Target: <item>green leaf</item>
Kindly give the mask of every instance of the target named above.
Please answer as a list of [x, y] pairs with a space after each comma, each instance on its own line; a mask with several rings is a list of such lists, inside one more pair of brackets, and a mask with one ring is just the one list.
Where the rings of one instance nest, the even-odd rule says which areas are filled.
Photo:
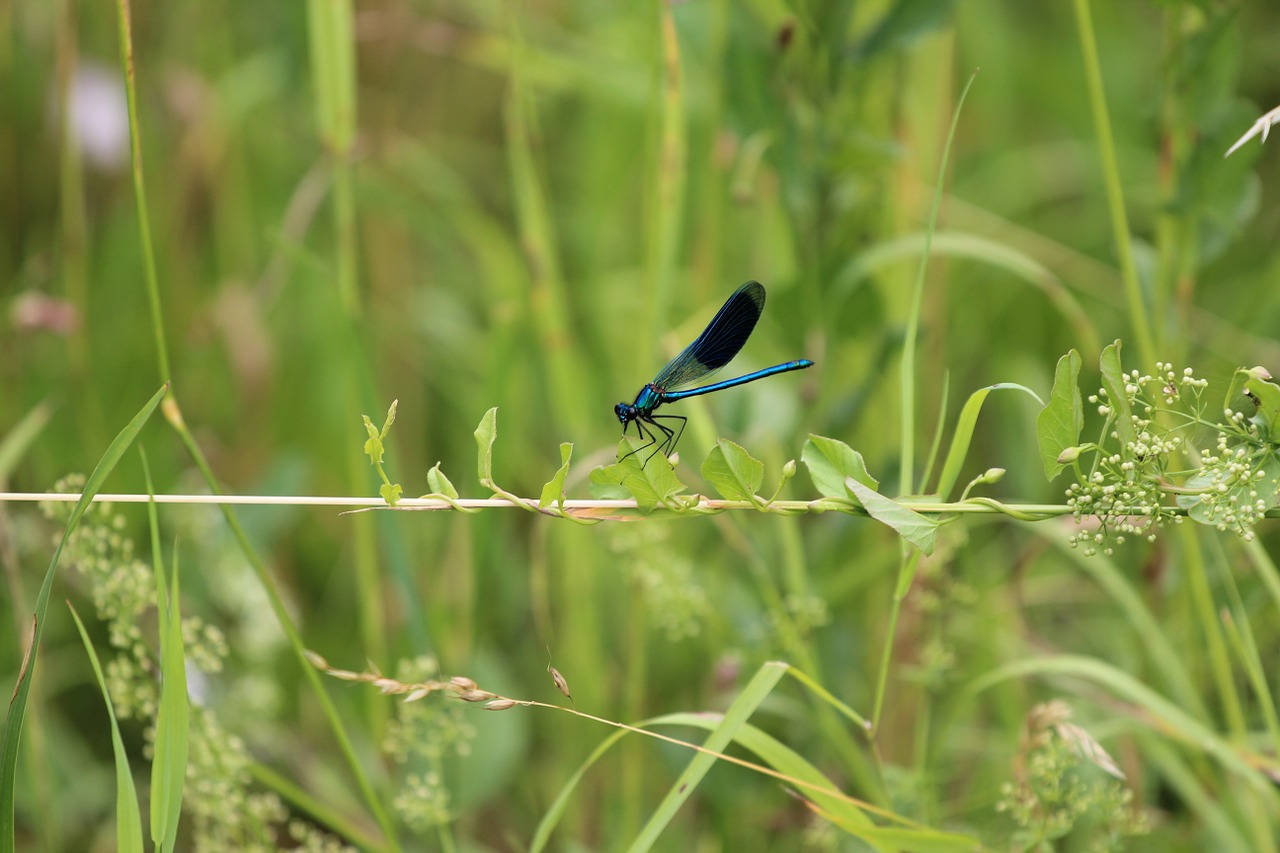
[[388, 505], [395, 506], [398, 502], [403, 492], [401, 484], [382, 484], [379, 489], [380, 495]]
[[[384, 447], [380, 438], [374, 435], [364, 441], [363, 452], [371, 459], [371, 464], [378, 465], [383, 461], [384, 453]], [[371, 429], [373, 425], [366, 417], [366, 423]]]
[[649, 512], [668, 499], [686, 490], [686, 486], [676, 477], [673, 466], [663, 458], [655, 458], [648, 460], [649, 465], [642, 462], [645, 453], [633, 453], [639, 443], [636, 439], [625, 438], [620, 442], [619, 455], [624, 457], [620, 462], [594, 470], [589, 478], [596, 488], [593, 492], [607, 491], [611, 486], [620, 486], [625, 492], [623, 496], [633, 498], [642, 512]]
[[720, 439], [713, 448], [701, 467], [701, 474], [717, 491], [726, 500], [754, 501], [763, 480], [764, 466], [762, 462], [750, 456], [745, 449], [731, 441]]
[[[1219, 516], [1223, 507], [1239, 504], [1252, 505], [1261, 500], [1267, 510], [1280, 506], [1280, 459], [1273, 453], [1259, 463], [1255, 463], [1252, 469], [1255, 475], [1242, 482], [1236, 482], [1227, 486], [1226, 491], [1215, 491], [1212, 504], [1206, 505], [1199, 494], [1179, 494], [1175, 502], [1187, 511], [1189, 517], [1201, 524], [1216, 526], [1222, 521], [1221, 517], [1210, 516], [1210, 507], [1217, 507]], [[1207, 490], [1215, 487], [1219, 481], [1214, 475], [1201, 472], [1187, 481], [1183, 487], [1192, 490]], [[1256, 478], [1256, 471], [1264, 472], [1262, 478]]]
[[551, 480], [544, 485], [539, 501], [539, 506], [544, 508], [549, 506], [553, 503], [562, 503], [564, 499], [565, 480], [569, 471], [573, 447], [573, 443], [565, 442], [560, 445], [562, 464]]
[[844, 482], [846, 478], [852, 478], [872, 489], [878, 488], [879, 483], [868, 473], [862, 455], [839, 440], [811, 434], [803, 447], [801, 458], [820, 494], [826, 497], [848, 497]]
[[[174, 850], [180, 817], [188, 751], [189, 707], [180, 604], [178, 561], [175, 549], [168, 602], [157, 602], [162, 617], [161, 632], [161, 690], [157, 716], [151, 786], [151, 835], [158, 851]], [[163, 573], [164, 565], [156, 565], [155, 570]]]
[[1066, 465], [1058, 460], [1064, 451], [1078, 445], [1083, 425], [1083, 404], [1078, 382], [1083, 360], [1074, 348], [1058, 360], [1049, 402], [1037, 416], [1037, 439], [1047, 480], [1053, 480]]
[[477, 469], [480, 482], [487, 485], [492, 482], [492, 449], [496, 436], [496, 419], [497, 407], [493, 407], [486, 412], [474, 433], [478, 448], [478, 454]]
[[939, 522], [915, 512], [891, 499], [882, 495], [850, 476], [845, 481], [846, 486], [871, 517], [890, 527], [911, 544], [927, 555], [933, 551]]
[[124, 745], [101, 665], [83, 624], [75, 609], [68, 604], [90, 661], [108, 712], [111, 731], [117, 786], [116, 811], [117, 853], [143, 853], [144, 849], [141, 821], [136, 791], [126, 749]]
[[[826, 817], [853, 835], [867, 841], [873, 848], [949, 852], [960, 848], [961, 836], [929, 829], [903, 829], [877, 826], [859, 803], [841, 795], [841, 789], [807, 759], [787, 745], [744, 720], [770, 696], [776, 686], [779, 669], [795, 676], [797, 670], [773, 661], [763, 665], [726, 714], [696, 713], [673, 713], [635, 723], [636, 728], [648, 729], [670, 726], [690, 727], [712, 732], [704, 746], [715, 749], [717, 741], [730, 742], [754, 754], [760, 763], [792, 780], [795, 793], [809, 801]], [[620, 730], [605, 738], [562, 787], [544, 814], [529, 848], [536, 853], [546, 849], [552, 834], [587, 771], [603, 757], [605, 753], [629, 733]], [[647, 832], [633, 842], [633, 849], [644, 849], [677, 811], [682, 801], [698, 782], [699, 774], [717, 758], [702, 752], [691, 761], [689, 768], [651, 819]], [[804, 682], [830, 702], [834, 699], [822, 688], [806, 678]], [[978, 849], [978, 842], [967, 838], [965, 849]], [[899, 820], [899, 816], [876, 809], [877, 815]]]
[[[769, 696], [779, 680], [784, 676], [789, 665], [779, 662], [764, 663], [749, 683], [742, 690], [703, 744], [704, 749], [714, 753], [723, 752], [737, 737], [759, 705]], [[697, 752], [668, 792], [630, 847], [633, 852], [651, 848], [678, 810], [689, 798], [718, 758], [708, 752]]]
[[1117, 434], [1123, 458], [1128, 458], [1132, 452], [1131, 448], [1136, 439], [1136, 434], [1132, 419], [1132, 411], [1125, 388], [1126, 384], [1120, 355], [1121, 341], [1117, 340], [1112, 344], [1106, 347], [1101, 354], [1100, 365], [1103, 386], [1107, 393], [1109, 406], [1113, 417], [1112, 424]]
[[92, 500], [163, 398], [169, 387], [166, 382], [152, 397], [110, 444], [86, 482], [81, 496], [68, 520], [62, 537], [51, 559], [37, 596], [26, 653], [18, 673], [17, 684], [12, 692], [0, 747], [0, 815], [6, 829], [0, 832], [0, 853], [12, 853], [15, 846], [12, 821], [16, 779], [16, 766], [26, 705], [29, 694], [32, 674], [37, 657], [53, 580], [62, 551]]
[[459, 499], [459, 494], [450, 480], [441, 469], [439, 461], [429, 471], [427, 477], [431, 494], [443, 495], [455, 500]]
[[1268, 431], [1268, 438], [1274, 442], [1280, 435], [1280, 387], [1259, 376], [1255, 375], [1248, 379], [1244, 386], [1247, 393], [1256, 403], [1258, 408], [1255, 417], [1256, 421]]
[[999, 383], [978, 390], [971, 394], [958, 418], [952, 442], [939, 481], [938, 493], [945, 501], [952, 490], [968, 453], [978, 416], [984, 402], [992, 390], [1015, 390], [1025, 392], [1043, 406], [1043, 401], [1030, 389], [1022, 385], [1014, 383]]
[[379, 433], [380, 438], [385, 439], [391, 427], [394, 423], [398, 406], [398, 399], [395, 399], [390, 405], [385, 419], [384, 424]]
[[[603, 739], [564, 784], [543, 815], [529, 846], [530, 853], [539, 853], [546, 849], [552, 833], [568, 806], [571, 796], [586, 773], [612, 746], [631, 733], [626, 730], [617, 730]], [[636, 727], [642, 727], [654, 721], [644, 721]]]
[[589, 474], [589, 491], [592, 497], [599, 500], [626, 500], [632, 497], [630, 493], [622, 484], [626, 474], [619, 465], [615, 464], [594, 469]]

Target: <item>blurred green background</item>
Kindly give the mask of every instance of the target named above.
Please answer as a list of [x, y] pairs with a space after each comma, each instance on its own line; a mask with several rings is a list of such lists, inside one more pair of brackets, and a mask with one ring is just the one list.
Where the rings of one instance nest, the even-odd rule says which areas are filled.
[[[174, 395], [225, 490], [246, 495], [376, 495], [360, 419], [400, 400], [386, 465], [410, 496], [429, 491], [425, 472], [439, 461], [464, 496], [479, 497], [472, 432], [486, 409], [499, 407], [494, 478], [510, 492], [534, 497], [559, 464], [558, 443], [575, 444], [569, 497], [588, 497], [586, 473], [613, 460], [619, 430], [611, 406], [631, 398], [743, 280], [760, 279], [770, 296], [760, 327], [730, 372], [808, 356], [817, 367], [686, 403], [681, 474], [698, 490], [697, 464], [720, 435], [766, 461], [766, 495], [809, 432], [839, 438], [860, 451], [888, 493], [899, 479], [901, 347], [928, 209], [959, 90], [980, 69], [960, 116], [925, 293], [917, 367], [916, 465], [976, 388], [1017, 381], [1047, 395], [1057, 357], [1076, 346], [1094, 388], [1099, 346], [1123, 337], [1127, 365], [1145, 370], [1123, 293], [1073, 4], [923, 0], [867, 2], [491, 3], [358, 2], [340, 43], [354, 50], [354, 87], [343, 101], [342, 62], [321, 56], [319, 1], [309, 4], [135, 3], [132, 12], [141, 155]], [[859, 798], [993, 847], [1022, 849], [1001, 788], [1015, 779], [1029, 709], [1059, 697], [1118, 760], [1151, 827], [1134, 849], [1275, 849], [1279, 801], [1087, 680], [1032, 676], [965, 692], [993, 667], [1050, 653], [1092, 657], [1165, 691], [1145, 635], [1104, 575], [1147, 607], [1203, 700], [1199, 720], [1235, 744], [1257, 743], [1267, 702], [1234, 666], [1224, 684], [1197, 594], [1244, 608], [1274, 684], [1277, 607], [1237, 540], [1196, 533], [1086, 562], [1062, 546], [1068, 526], [993, 520], [954, 523], [919, 572], [892, 638], [886, 624], [901, 552], [890, 530], [851, 516], [735, 516], [581, 527], [515, 511], [353, 516], [296, 507], [238, 511], [309, 646], [347, 670], [432, 655], [441, 669], [515, 698], [561, 701], [545, 671], [549, 659], [569, 680], [577, 709], [616, 720], [724, 707], [764, 660], [786, 659], [868, 717], [883, 650], [894, 644], [882, 725], [871, 745], [807, 692], [784, 685], [754, 720]], [[0, 4], [0, 434], [47, 406], [48, 423], [1, 475], [13, 491], [44, 491], [69, 472], [84, 472], [163, 380], [148, 303], [113, 4]], [[1276, 155], [1254, 141], [1226, 160], [1222, 153], [1280, 98], [1280, 8], [1259, 2], [1094, 2], [1093, 27], [1155, 356], [1223, 384], [1237, 365], [1280, 367]], [[378, 749], [397, 729], [395, 700], [333, 681], [327, 684], [406, 849], [524, 849], [562, 784], [610, 730], [578, 718], [527, 709], [488, 715], [440, 700], [423, 715], [437, 750], [399, 764]], [[202, 680], [199, 700], [265, 770], [239, 784], [282, 794], [294, 813], [359, 844], [384, 845], [243, 558], [214, 509], [163, 509], [161, 536], [182, 554], [184, 609], [226, 635], [226, 665]], [[18, 843], [63, 850], [111, 849], [111, 749], [101, 702], [61, 599], [87, 603], [101, 588], [65, 568], [55, 591], [19, 775]], [[765, 776], [719, 766], [662, 838], [663, 850], [864, 849]], [[618, 849], [636, 834], [689, 754], [633, 737], [588, 771], [552, 841], [556, 850]], [[995, 394], [985, 409], [960, 483], [993, 466], [1009, 473], [984, 493], [1011, 502], [1061, 503], [1066, 481], [1044, 482], [1029, 399]], [[8, 504], [0, 517], [0, 543], [12, 605], [0, 647], [10, 683], [54, 526], [27, 504]], [[204, 488], [185, 449], [159, 417], [142, 434], [158, 491], [184, 494]], [[1054, 843], [1071, 850], [1108, 840], [1104, 822], [1083, 820]], [[140, 461], [130, 454], [105, 489], [144, 491]], [[146, 551], [146, 512], [125, 507], [121, 530]], [[236, 846], [278, 845], [279, 814]], [[146, 740], [136, 720], [125, 731], [138, 757]], [[803, 471], [786, 496], [816, 496]], [[322, 804], [305, 809], [281, 777]]]

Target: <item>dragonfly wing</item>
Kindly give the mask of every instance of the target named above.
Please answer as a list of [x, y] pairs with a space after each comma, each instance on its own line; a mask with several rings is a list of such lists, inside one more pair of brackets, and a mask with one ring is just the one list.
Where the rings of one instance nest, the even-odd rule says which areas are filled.
[[652, 384], [663, 390], [674, 390], [697, 381], [715, 372], [732, 360], [741, 349], [751, 334], [762, 312], [765, 300], [765, 290], [757, 281], [748, 281], [733, 293], [699, 336], [660, 371]]

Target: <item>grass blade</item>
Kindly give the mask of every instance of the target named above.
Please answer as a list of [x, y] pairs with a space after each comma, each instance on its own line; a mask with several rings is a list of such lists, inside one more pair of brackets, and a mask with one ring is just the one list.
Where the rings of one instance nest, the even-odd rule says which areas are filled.
[[[181, 621], [178, 560], [175, 550], [169, 599], [157, 601], [161, 614], [161, 691], [156, 724], [155, 754], [152, 767], [151, 837], [161, 852], [174, 850], [180, 817], [188, 747], [189, 706]], [[156, 563], [156, 574], [163, 575], [163, 563]]]
[[117, 792], [116, 812], [117, 830], [117, 852], [122, 853], [141, 853], [144, 849], [140, 814], [138, 806], [137, 793], [129, 763], [100, 662], [81, 620], [74, 608], [68, 605], [93, 669], [109, 715], [115, 764]]
[[12, 853], [15, 848], [14, 802], [17, 759], [23, 721], [34, 667], [44, 625], [50, 591], [59, 559], [66, 544], [92, 500], [163, 398], [169, 387], [166, 382], [113, 440], [86, 481], [82, 494], [68, 520], [62, 537], [53, 555], [38, 593], [26, 655], [19, 670], [18, 679], [9, 707], [0, 747], [0, 853]]
[[1135, 716], [1155, 731], [1181, 741], [1190, 748], [1206, 752], [1226, 768], [1262, 790], [1273, 787], [1270, 779], [1258, 769], [1271, 761], [1258, 754], [1246, 754], [1245, 749], [1232, 743], [1126, 672], [1097, 659], [1073, 655], [1061, 655], [1016, 661], [996, 668], [971, 683], [966, 690], [972, 696], [1002, 681], [1029, 676], [1047, 676], [1062, 675], [1080, 678], [1105, 688], [1120, 699], [1138, 706], [1143, 713]]
[[13, 470], [48, 422], [52, 411], [52, 406], [46, 401], [36, 405], [0, 439], [0, 482], [7, 482]]
[[1032, 397], [1041, 407], [1045, 404], [1030, 388], [1014, 383], [998, 383], [979, 390], [970, 395], [958, 419], [950, 448], [939, 481], [938, 494], [943, 500], [947, 499], [957, 479], [968, 452], [978, 416], [987, 397], [991, 391], [1005, 389], [1022, 391]]
[[[787, 673], [788, 665], [779, 661], [764, 664], [731, 705], [719, 724], [703, 744], [705, 749], [721, 753], [740, 734], [748, 719], [772, 691], [777, 682]], [[629, 848], [634, 853], [650, 849], [663, 831], [706, 774], [717, 759], [705, 752], [699, 752], [690, 762]]]

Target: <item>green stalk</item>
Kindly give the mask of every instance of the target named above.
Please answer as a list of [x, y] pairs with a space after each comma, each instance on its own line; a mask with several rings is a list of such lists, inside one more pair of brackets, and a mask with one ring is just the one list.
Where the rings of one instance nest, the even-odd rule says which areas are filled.
[[[59, 164], [60, 264], [66, 297], [76, 309], [82, 321], [68, 336], [69, 367], [73, 380], [82, 388], [87, 387], [89, 358], [89, 321], [87, 253], [88, 247], [84, 172], [77, 142], [78, 129], [70, 100], [77, 64], [78, 45], [73, 0], [60, 0], [57, 36], [57, 82], [60, 136]], [[97, 407], [89, 413], [94, 429], [88, 434], [97, 436]], [[82, 394], [87, 403], [94, 399], [94, 395]]]
[[1256, 537], [1245, 542], [1245, 550], [1249, 557], [1257, 574], [1271, 599], [1272, 607], [1280, 611], [1280, 571], [1265, 548]]
[[[765, 605], [783, 656], [814, 679], [821, 679], [821, 669], [814, 653], [797, 627], [768, 563], [740, 525], [721, 519], [717, 525], [729, 547], [739, 553], [756, 583], [761, 599]], [[888, 804], [888, 794], [877, 762], [868, 758], [861, 747], [850, 737], [847, 723], [840, 718], [829, 703], [824, 702], [814, 705], [819, 719], [819, 727], [826, 739], [825, 743], [843, 762], [859, 789], [871, 801], [881, 805]]]
[[659, 128], [651, 174], [656, 191], [649, 221], [646, 266], [650, 285], [647, 289], [649, 332], [637, 357], [641, 363], [657, 362], [651, 349], [663, 338], [674, 284], [676, 261], [683, 224], [683, 209], [687, 176], [687, 124], [683, 99], [683, 75], [678, 37], [671, 2], [657, 0], [659, 46], [662, 56], [658, 77], [660, 91], [657, 106]]
[[[361, 345], [359, 326], [362, 310], [358, 281], [357, 217], [352, 153], [356, 132], [357, 113], [354, 14], [350, 0], [311, 0], [308, 5], [311, 67], [318, 131], [330, 154], [333, 169], [332, 202], [335, 283], [345, 322], [342, 390], [347, 411], [366, 411], [365, 350]], [[354, 548], [353, 553], [361, 642], [367, 656], [373, 660], [386, 660], [388, 652], [381, 604], [386, 598], [382, 583], [373, 518], [353, 519]], [[343, 446], [344, 472], [348, 490], [357, 494], [367, 488], [367, 472], [362, 455]], [[386, 730], [388, 705], [371, 694], [364, 705], [375, 734]]]
[[[627, 719], [634, 720], [645, 719], [648, 669], [648, 642], [649, 630], [648, 609], [638, 578], [634, 575], [625, 581], [630, 587], [630, 600], [626, 608], [627, 632], [626, 672], [623, 702]], [[642, 746], [637, 743], [623, 746], [632, 752], [633, 760], [622, 762], [620, 782], [619, 786], [623, 804], [616, 829], [616, 838], [635, 837], [642, 825], [641, 812], [645, 805], [646, 762], [642, 756]]]
[[[958, 99], [942, 154], [927, 226], [925, 230], [923, 251], [917, 273], [907, 322], [900, 376], [901, 414], [899, 492], [903, 497], [911, 492], [913, 480], [915, 429], [914, 425], [916, 354], [925, 278], [945, 184], [945, 175], [962, 107], [976, 76], [976, 70], [969, 78]], [[910, 551], [904, 541], [899, 570], [877, 682], [872, 720], [872, 733], [877, 733], [885, 696], [895, 634], [900, 608], [912, 581], [919, 556], [918, 552]]]
[[171, 371], [164, 326], [145, 188], [135, 80], [135, 66], [131, 30], [130, 0], [117, 0], [117, 11], [120, 54], [126, 89], [130, 134], [132, 173], [144, 273], [157, 356], [157, 363], [162, 382], [171, 383]]
[[1156, 349], [1135, 263], [1114, 141], [1110, 124], [1092, 20], [1089, 0], [1073, 0], [1080, 39], [1089, 100], [1094, 123], [1115, 245], [1131, 323], [1136, 337], [1142, 364], [1153, 364], [1156, 359]]
[[584, 399], [579, 385], [580, 365], [575, 356], [577, 338], [570, 328], [568, 304], [551, 210], [535, 160], [536, 116], [525, 81], [525, 50], [518, 20], [520, 5], [511, 4], [506, 7], [511, 44], [511, 57], [508, 70], [510, 87], [506, 97], [505, 129], [517, 223], [522, 247], [528, 260], [531, 315], [541, 350], [545, 355], [556, 411], [567, 425], [587, 422]]
[[[660, 130], [656, 154], [649, 171], [656, 195], [648, 225], [646, 264], [650, 286], [646, 287], [650, 334], [644, 335], [637, 359], [646, 364], [656, 361], [652, 352], [662, 335], [670, 302], [683, 220], [682, 214], [687, 166], [686, 121], [683, 102], [680, 48], [671, 3], [655, 0], [658, 46], [660, 50], [659, 95], [656, 108]], [[646, 716], [646, 687], [648, 680], [647, 640], [649, 632], [648, 609], [639, 590], [635, 589], [627, 613], [629, 625], [627, 675], [624, 703], [628, 719], [639, 720]], [[625, 762], [621, 786], [624, 805], [619, 837], [634, 837], [638, 830], [645, 786], [644, 761]]]
[[1196, 532], [1187, 523], [1177, 527], [1184, 557], [1186, 561], [1185, 572], [1188, 582], [1188, 590], [1195, 617], [1199, 622], [1211, 673], [1215, 681], [1222, 705], [1227, 727], [1235, 739], [1242, 740], [1248, 732], [1241, 701], [1235, 682], [1217, 610], [1207, 578], [1207, 570]]
[[[342, 719], [322, 683], [321, 675], [306, 657], [306, 649], [299, 631], [293, 621], [273, 579], [229, 505], [221, 504], [220, 509], [228, 526], [266, 595], [268, 602], [298, 661], [300, 670], [312, 689], [322, 714], [328, 723], [335, 739], [372, 814], [383, 832], [387, 850], [400, 851], [393, 823], [376, 794], [344, 727]], [[213, 494], [223, 493], [199, 446], [186, 427], [176, 403], [170, 397], [164, 408], [166, 418], [174, 428]]]

